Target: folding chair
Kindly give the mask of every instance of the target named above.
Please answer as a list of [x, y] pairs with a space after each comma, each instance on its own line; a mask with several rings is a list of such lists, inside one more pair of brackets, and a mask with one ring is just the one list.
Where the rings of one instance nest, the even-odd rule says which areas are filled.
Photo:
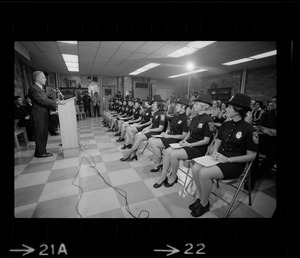
[[19, 121], [19, 119], [15, 119], [14, 122], [14, 135], [15, 143], [17, 147], [17, 148], [20, 152], [20, 147], [18, 137], [18, 135], [23, 134], [24, 139], [25, 141], [25, 145], [27, 145], [28, 141], [26, 129], [25, 127], [18, 127], [17, 125]]
[[249, 162], [246, 163], [246, 164], [243, 172], [239, 178], [227, 180], [217, 180], [217, 187], [219, 187], [219, 181], [225, 184], [233, 186], [237, 182], [238, 182], [238, 186], [227, 209], [225, 213], [224, 218], [228, 218], [229, 217], [229, 213], [245, 181], [247, 178], [248, 186], [248, 190], [249, 188], [248, 194], [249, 202], [249, 206], [252, 206], [251, 191], [251, 186], [250, 188], [251, 183], [251, 179], [250, 175], [251, 171], [251, 168], [253, 161]]

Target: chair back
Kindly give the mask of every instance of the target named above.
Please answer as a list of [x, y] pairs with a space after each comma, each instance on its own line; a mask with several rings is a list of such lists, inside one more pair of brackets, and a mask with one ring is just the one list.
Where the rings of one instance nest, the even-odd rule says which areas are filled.
[[210, 155], [213, 149], [214, 144], [218, 134], [218, 130], [217, 130], [213, 133], [213, 137], [211, 137], [210, 142], [209, 144], [205, 155]]

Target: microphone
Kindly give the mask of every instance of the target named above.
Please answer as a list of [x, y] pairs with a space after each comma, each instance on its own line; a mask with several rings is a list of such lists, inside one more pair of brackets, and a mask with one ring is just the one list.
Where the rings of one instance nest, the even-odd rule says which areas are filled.
[[59, 95], [64, 98], [64, 96], [58, 88], [54, 89], [53, 90], [53, 91], [58, 92]]

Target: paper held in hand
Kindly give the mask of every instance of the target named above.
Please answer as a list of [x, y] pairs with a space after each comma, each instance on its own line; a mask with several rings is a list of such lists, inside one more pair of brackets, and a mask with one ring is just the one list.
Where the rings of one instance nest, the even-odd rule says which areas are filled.
[[163, 138], [163, 136], [159, 135], [152, 135], [151, 137], [159, 138]]
[[200, 157], [193, 159], [195, 162], [206, 167], [208, 167], [218, 164], [219, 162], [212, 159], [212, 156], [204, 156]]
[[183, 147], [178, 143], [173, 143], [169, 145], [174, 149], [178, 149]]

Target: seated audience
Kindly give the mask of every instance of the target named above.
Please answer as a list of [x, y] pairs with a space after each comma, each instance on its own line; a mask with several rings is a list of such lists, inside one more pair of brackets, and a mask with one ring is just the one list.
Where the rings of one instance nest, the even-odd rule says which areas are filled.
[[124, 115], [120, 116], [117, 120], [117, 127], [118, 129], [115, 135], [116, 136], [120, 136], [121, 134], [122, 124], [126, 121], [131, 120], [133, 118], [134, 108], [134, 100], [132, 99], [128, 99], [128, 105], [125, 110], [126, 111]]
[[133, 101], [134, 102], [134, 106], [132, 110], [133, 114], [130, 120], [124, 121], [119, 128], [120, 128], [120, 137], [115, 141], [120, 142], [125, 141], [124, 136], [125, 138], [126, 128], [129, 126], [127, 125], [132, 125], [132, 124], [141, 122], [143, 117], [143, 110], [140, 106], [141, 104], [141, 100], [138, 98]]
[[153, 135], [159, 134], [164, 130], [166, 125], [167, 125], [167, 121], [164, 110], [164, 103], [160, 96], [156, 95], [153, 100], [152, 107], [153, 115], [151, 120], [151, 124], [143, 129], [142, 131], [135, 135], [135, 138], [133, 146], [125, 153], [124, 157], [119, 160], [123, 161], [127, 161], [125, 160], [131, 161], [135, 159], [137, 160], [136, 152], [141, 142], [147, 140]]
[[173, 117], [169, 127], [167, 128], [166, 132], [160, 133], [160, 138], [152, 137], [149, 140], [149, 146], [153, 151], [156, 158], [156, 168], [149, 170], [152, 172], [157, 172], [162, 166], [161, 162], [162, 160], [162, 149], [169, 148], [171, 143], [177, 143], [181, 141], [186, 135], [188, 130], [187, 123], [187, 117], [185, 113], [188, 103], [186, 99], [179, 98], [175, 102], [175, 107], [176, 113]]
[[[214, 127], [212, 118], [205, 112], [211, 108], [211, 95], [202, 92], [194, 101], [193, 110], [198, 113], [192, 120], [187, 133], [183, 140], [178, 143], [183, 147], [179, 149], [174, 149], [170, 147], [164, 152], [163, 163], [163, 168], [162, 173], [160, 177], [157, 182], [152, 186], [155, 188], [161, 187], [164, 184], [165, 187], [170, 187], [174, 185], [178, 181], [177, 172], [179, 165], [179, 161], [182, 160], [192, 159], [201, 156], [205, 155], [208, 146], [213, 135]], [[171, 173], [169, 179], [167, 176], [168, 171], [171, 165]]]
[[14, 119], [18, 119], [19, 120], [17, 126], [20, 127], [25, 127], [26, 129], [27, 136], [29, 141], [34, 141], [34, 124], [32, 120], [31, 121], [31, 116], [29, 112], [28, 113], [29, 109], [24, 104], [23, 106], [23, 101], [22, 97], [18, 96], [15, 96], [14, 99], [15, 104], [14, 105]]
[[259, 124], [259, 120], [260, 120], [263, 113], [264, 112], [262, 108], [263, 106], [263, 102], [258, 100], [255, 103], [254, 108], [252, 112], [252, 117], [253, 119], [252, 124], [253, 126], [257, 126]]
[[[259, 143], [258, 152], [252, 165], [250, 177], [251, 177], [251, 189], [253, 189], [255, 185], [257, 180], [263, 177], [276, 163], [276, 154], [277, 150], [276, 143], [277, 129], [276, 131], [277, 123], [277, 99], [275, 95], [269, 103], [268, 111], [263, 113], [258, 125], [257, 130], [259, 139]], [[264, 154], [265, 157], [259, 166], [259, 154]], [[243, 185], [247, 191], [248, 189], [248, 184]]]
[[143, 106], [144, 110], [143, 113], [143, 117], [141, 121], [137, 123], [134, 123], [129, 126], [127, 126], [124, 138], [125, 138], [125, 142], [126, 141], [124, 145], [121, 149], [131, 148], [135, 137], [136, 133], [143, 131], [142, 130], [150, 125], [151, 125], [152, 113], [152, 109], [151, 104], [152, 106], [152, 100], [150, 97], [146, 97], [143, 101], [144, 105]]
[[251, 99], [249, 96], [239, 93], [237, 93], [229, 100], [226, 115], [232, 119], [223, 123], [219, 129], [213, 148], [212, 159], [219, 162], [219, 163], [215, 165], [208, 167], [195, 163], [192, 168], [193, 179], [197, 187], [199, 198], [192, 204], [188, 207], [192, 210], [191, 215], [194, 217], [198, 217], [209, 211], [210, 206], [209, 199], [212, 189], [213, 182], [212, 179], [231, 179], [238, 178], [243, 173], [246, 162], [254, 161], [258, 147], [258, 136], [256, 131], [253, 126], [246, 122], [244, 119], [246, 113], [251, 110], [250, 105]]

